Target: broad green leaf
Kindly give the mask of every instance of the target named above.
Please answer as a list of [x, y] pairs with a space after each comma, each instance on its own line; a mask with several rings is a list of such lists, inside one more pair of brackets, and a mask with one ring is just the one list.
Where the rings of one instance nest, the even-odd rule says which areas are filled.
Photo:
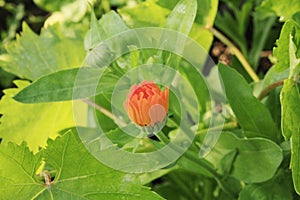
[[5, 144], [1, 144], [0, 149], [0, 159], [1, 163], [0, 168], [0, 181], [2, 186], [0, 190], [1, 194], [1, 199], [29, 199], [34, 197], [41, 191], [47, 190], [44, 184], [44, 182], [35, 174], [42, 163], [42, 154], [41, 152], [34, 154], [30, 151], [25, 142], [24, 142], [19, 146], [13, 143]]
[[171, 12], [168, 17], [164, 27], [167, 28], [175, 30], [185, 35], [188, 35], [194, 22], [196, 16], [197, 6], [197, 1], [195, 0], [182, 0], [177, 3], [175, 7]]
[[93, 11], [91, 14], [91, 26], [85, 37], [85, 42], [84, 40], [85, 45], [85, 49], [88, 51], [92, 50], [96, 45], [105, 40], [115, 35], [125, 31], [129, 29], [128, 28], [120, 17], [116, 12], [112, 11], [110, 11], [110, 12], [102, 16], [100, 20], [98, 22], [95, 15]]
[[[171, 11], [176, 5], [180, 1], [176, 0], [175, 1], [157, 0], [147, 0], [146, 2], [140, 3], [135, 6], [125, 7], [118, 10], [118, 11], [124, 20], [129, 26], [137, 28], [138, 27], [163, 27], [167, 20], [167, 18]], [[214, 0], [210, 1], [209, 0], [201, 1], [203, 0], [198, 0], [198, 6], [196, 18], [189, 35], [191, 37], [201, 45], [205, 50], [209, 51], [213, 38], [212, 34], [207, 30], [207, 26], [212, 26], [214, 19], [216, 15], [218, 4], [218, 0]], [[178, 26], [177, 28], [173, 27], [174, 30], [178, 30]], [[181, 24], [181, 26], [186, 26], [186, 24]], [[185, 1], [189, 4], [191, 2]]]
[[118, 14], [112, 11], [103, 16], [98, 22], [92, 12], [91, 19], [91, 29], [87, 32], [84, 43], [85, 43], [85, 49], [87, 50], [87, 54], [86, 61], [89, 66], [94, 67], [103, 67], [103, 65], [110, 65], [111, 60], [110, 60], [115, 48], [118, 49], [123, 46], [121, 44], [117, 44], [117, 47], [113, 47], [112, 49], [108, 49], [104, 44], [100, 47], [104, 49], [99, 49], [95, 50], [94, 48], [101, 42], [114, 36], [125, 31], [129, 30]]
[[[211, 44], [213, 40], [213, 36], [212, 33], [206, 28], [213, 26], [215, 18], [217, 13], [218, 5], [218, 0], [197, 0], [197, 11], [195, 21], [191, 29], [189, 36], [199, 43], [205, 50], [209, 51]], [[177, 5], [175, 4], [179, 2], [179, 0], [158, 0], [157, 3], [159, 5], [170, 10], [171, 10]]]
[[[217, 13], [218, 4], [218, 0], [197, 0], [197, 5], [198, 3], [197, 10], [197, 15], [195, 20], [197, 24], [204, 26], [212, 26]], [[168, 8], [166, 9], [172, 10], [180, 0], [158, 0], [157, 3], [159, 5], [164, 8]]]
[[136, 27], [134, 28], [141, 27], [162, 27], [164, 24], [166, 20], [167, 15], [170, 13], [170, 10], [162, 7], [156, 4], [157, 0], [147, 0], [147, 1], [134, 5], [136, 6], [125, 7], [118, 10], [118, 11], [126, 23], [131, 27]]
[[3, 69], [22, 78], [34, 80], [44, 75], [63, 69], [75, 67], [79, 67], [84, 60], [85, 54], [81, 38], [77, 36], [69, 37], [64, 36], [62, 31], [60, 29], [58, 24], [43, 29], [40, 35], [36, 35], [24, 22], [21, 36], [18, 36], [16, 41], [6, 47], [9, 56], [4, 57], [2, 61], [6, 63]]
[[[222, 169], [229, 168], [227, 162], [221, 161], [224, 156], [230, 155], [230, 162], [232, 162], [231, 170], [229, 174], [238, 179], [239, 180], [244, 181], [248, 183], [253, 183], [266, 181], [272, 177], [281, 163], [283, 157], [281, 148], [276, 144], [270, 140], [262, 138], [256, 138], [244, 139], [236, 137], [235, 135], [231, 133], [223, 132], [220, 137], [218, 141], [211, 152], [207, 155], [206, 159], [215, 165], [218, 169]], [[236, 151], [235, 155], [232, 155], [233, 149], [237, 150]]]
[[43, 151], [43, 159], [46, 163], [43, 172], [45, 174], [47, 169], [51, 169], [55, 171], [55, 177], [51, 184], [46, 184], [41, 181], [37, 180], [35, 173], [42, 160], [41, 153], [33, 155], [25, 145], [19, 146], [12, 144], [5, 146], [1, 146], [0, 150], [1, 168], [1, 178], [6, 184], [0, 188], [3, 199], [15, 199], [21, 197], [24, 199], [113, 199], [145, 199], [149, 200], [164, 199], [152, 192], [147, 188], [142, 186], [138, 183], [136, 175], [127, 174], [117, 171], [106, 166], [101, 163], [89, 153], [78, 139], [72, 132], [68, 132], [63, 137], [59, 137], [54, 141], [49, 139], [47, 149]]
[[234, 113], [235, 114], [240, 125], [245, 132], [246, 137], [262, 137], [271, 139], [275, 141], [279, 141], [279, 136], [277, 135], [277, 131], [275, 127], [275, 124], [268, 109], [255, 97], [253, 95], [250, 87], [244, 78], [233, 69], [229, 67], [219, 63], [219, 69], [225, 89], [226, 95]]
[[285, 21], [292, 18], [292, 16], [300, 10], [300, 1], [298, 0], [288, 0], [290, 1], [282, 0], [264, 0], [261, 5], [257, 8], [257, 11], [260, 12], [261, 17], [264, 18], [274, 15], [274, 14], [281, 17], [279, 18], [283, 21]]
[[[273, 49], [274, 56], [276, 57], [277, 61], [273, 67], [275, 68], [277, 72], [281, 72], [289, 68], [290, 64], [289, 57], [289, 48], [290, 34], [294, 35], [293, 36], [293, 40], [297, 48], [300, 44], [300, 28], [298, 24], [297, 24], [293, 21], [287, 21], [283, 26], [282, 31], [281, 29], [280, 38], [276, 41], [277, 47]], [[296, 49], [296, 57], [300, 58], [300, 49]]]
[[[40, 147], [45, 147], [48, 138], [54, 138], [58, 135], [58, 131], [75, 125], [73, 117], [72, 102], [47, 103], [30, 105], [17, 102], [11, 98], [22, 89], [29, 84], [27, 81], [14, 81], [18, 88], [4, 90], [5, 95], [2, 98], [0, 102], [0, 113], [3, 115], [0, 119], [0, 136], [2, 139], [2, 143], [14, 142], [15, 143], [20, 144], [25, 140], [28, 144], [29, 148], [35, 152], [37, 152]], [[84, 113], [81, 118], [85, 118]]]
[[290, 173], [288, 172], [283, 173], [285, 172], [280, 171], [280, 172], [277, 176], [277, 174], [270, 180], [266, 182], [246, 185], [240, 193], [238, 199], [241, 200], [270, 200], [268, 199], [277, 200], [293, 200], [293, 188], [290, 179]]
[[25, 103], [35, 103], [46, 102], [61, 101], [79, 99], [90, 97], [105, 91], [105, 87], [98, 87], [98, 91], [94, 91], [97, 87], [99, 79], [102, 74], [104, 70], [97, 68], [83, 67], [85, 68], [79, 68], [64, 70], [52, 73], [48, 75], [42, 77], [37, 80], [19, 92], [14, 98], [16, 100]]

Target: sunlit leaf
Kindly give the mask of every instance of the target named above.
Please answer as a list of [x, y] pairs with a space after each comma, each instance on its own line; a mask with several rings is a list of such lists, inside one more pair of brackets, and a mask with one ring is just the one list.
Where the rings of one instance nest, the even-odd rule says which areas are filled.
[[289, 46], [290, 50], [289, 52], [290, 56], [289, 55], [290, 61], [290, 74], [289, 79], [285, 80], [281, 93], [282, 115], [282, 132], [286, 140], [287, 139], [291, 138], [291, 167], [295, 190], [300, 194], [300, 137], [300, 106], [299, 108], [300, 101], [300, 97], [299, 90], [297, 82], [298, 82], [298, 77], [296, 82], [294, 78], [299, 76], [300, 62], [299, 56], [296, 58], [295, 45], [290, 34]]
[[261, 5], [257, 8], [257, 11], [260, 12], [261, 17], [264, 18], [269, 16], [276, 15], [281, 17], [280, 19], [285, 21], [292, 18], [292, 16], [300, 10], [300, 1], [296, 0], [291, 0], [287, 1], [283, 0], [264, 0]]
[[253, 95], [250, 87], [244, 78], [233, 69], [225, 65], [219, 64], [219, 69], [225, 89], [226, 95], [231, 106], [233, 111], [235, 114], [240, 125], [245, 132], [246, 137], [262, 137], [271, 139], [275, 141], [279, 140], [275, 124], [268, 109], [255, 97]]
[[43, 29], [41, 35], [36, 35], [24, 22], [21, 36], [18, 36], [16, 41], [6, 47], [8, 53], [8, 57], [3, 58], [4, 66], [5, 70], [18, 76], [25, 79], [34, 80], [44, 75], [63, 69], [75, 67], [79, 67], [82, 63], [84, 61], [85, 53], [83, 46], [83, 42], [76, 37], [68, 37], [64, 36], [59, 27], [59, 25], [54, 25], [45, 29]]
[[[149, 200], [164, 199], [152, 192], [146, 187], [141, 186], [137, 180], [136, 175], [123, 173], [110, 168], [101, 163], [88, 152], [80, 141], [74, 136], [72, 132], [68, 132], [63, 136], [56, 139], [55, 141], [49, 139], [47, 149], [42, 152], [44, 153], [32, 154], [24, 143], [20, 146], [13, 144], [6, 146], [2, 145], [0, 149], [1, 169], [1, 182], [5, 183], [1, 188], [2, 197], [5, 199], [14, 199], [18, 198], [27, 199], [119, 199], [125, 198], [131, 200], [145, 199]], [[44, 183], [42, 175], [39, 180], [35, 173], [42, 160], [41, 154], [46, 164], [43, 172], [47, 177], [47, 167], [55, 172], [51, 174], [55, 176], [53, 181], [49, 180]]]
[[[37, 152], [39, 147], [45, 147], [49, 137], [53, 139], [58, 136], [58, 131], [75, 125], [73, 117], [72, 102], [45, 103], [41, 104], [23, 104], [15, 101], [11, 98], [29, 83], [25, 81], [14, 81], [18, 88], [4, 90], [5, 95], [2, 98], [0, 102], [0, 113], [3, 115], [0, 119], [1, 122], [0, 127], [0, 136], [2, 139], [2, 143], [14, 142], [15, 143], [20, 144], [25, 140], [28, 144], [29, 148], [35, 152]], [[85, 118], [84, 111], [82, 117]]]

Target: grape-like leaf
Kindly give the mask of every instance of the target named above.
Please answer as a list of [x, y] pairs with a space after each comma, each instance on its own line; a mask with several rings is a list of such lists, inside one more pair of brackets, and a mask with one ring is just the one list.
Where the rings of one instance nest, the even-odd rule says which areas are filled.
[[57, 136], [57, 132], [61, 130], [75, 125], [74, 124], [72, 108], [72, 102], [45, 103], [41, 104], [31, 104], [33, 105], [19, 103], [11, 98], [23, 88], [29, 84], [27, 81], [14, 81], [18, 88], [4, 90], [5, 95], [3, 97], [0, 102], [0, 112], [3, 116], [0, 118], [0, 136], [3, 140], [2, 139], [2, 143], [6, 143], [10, 141], [15, 143], [20, 144], [24, 141], [27, 142], [30, 149], [36, 152], [39, 149], [37, 148], [46, 146], [46, 142], [49, 137], [54, 138]]
[[282, 17], [280, 19], [285, 21], [292, 18], [294, 14], [298, 12], [300, 9], [300, 1], [298, 0], [288, 0], [290, 1], [282, 0], [264, 0], [260, 6], [256, 8], [259, 13], [261, 18], [265, 18], [274, 15], [278, 15], [276, 16]]
[[23, 78], [34, 80], [44, 75], [63, 69], [75, 67], [79, 67], [84, 60], [85, 54], [81, 38], [77, 36], [69, 37], [64, 36], [58, 24], [46, 28], [42, 30], [41, 35], [36, 35], [24, 22], [21, 35], [22, 36], [18, 36], [16, 41], [6, 47], [8, 54], [7, 56], [1, 58], [0, 62], [4, 62], [4, 70]]
[[[1, 145], [0, 151], [1, 169], [1, 175], [0, 179], [3, 184], [1, 188], [1, 194], [4, 199], [96, 199], [123, 199], [134, 200], [143, 199], [150, 200], [163, 199], [148, 188], [140, 185], [137, 180], [136, 175], [123, 173], [110, 168], [102, 164], [87, 151], [84, 146], [73, 133], [70, 131], [58, 138], [54, 141], [49, 139], [47, 149], [35, 155], [23, 144], [19, 146], [11, 143], [7, 145]], [[45, 169], [41, 171], [45, 176], [54, 175], [54, 179], [45, 181], [39, 180], [35, 174], [37, 169], [40, 165], [42, 158], [41, 154], [45, 163]], [[47, 174], [46, 168], [51, 169], [54, 173]], [[40, 179], [45, 177], [41, 176]]]

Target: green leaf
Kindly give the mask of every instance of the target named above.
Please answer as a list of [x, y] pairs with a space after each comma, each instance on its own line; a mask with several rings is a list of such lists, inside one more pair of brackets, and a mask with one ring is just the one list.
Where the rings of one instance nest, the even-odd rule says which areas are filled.
[[16, 41], [6, 47], [8, 54], [2, 61], [6, 63], [3, 69], [22, 78], [34, 80], [44, 75], [63, 69], [81, 66], [83, 59], [84, 61], [85, 53], [82, 41], [78, 36], [68, 37], [64, 36], [58, 24], [47, 27], [47, 29], [43, 29], [40, 36], [36, 35], [24, 22], [22, 29], [22, 35], [17, 37]]
[[[87, 50], [87, 54], [86, 61], [89, 66], [94, 67], [102, 67], [110, 64], [110, 60], [113, 53], [111, 49], [107, 49], [105, 45], [101, 45], [101, 49], [97, 48], [96, 50], [94, 49], [99, 43], [116, 35], [125, 31], [129, 30], [118, 14], [112, 11], [102, 16], [98, 23], [94, 14], [92, 12], [91, 19], [91, 29], [87, 32], [84, 43], [85, 43], [85, 49]], [[118, 48], [123, 45], [118, 44], [116, 48]]]
[[127, 24], [131, 27], [136, 27], [134, 28], [143, 27], [162, 27], [164, 24], [166, 20], [167, 15], [170, 13], [170, 10], [162, 7], [156, 4], [157, 0], [146, 0], [148, 1], [144, 2], [134, 5], [136, 6], [125, 7], [121, 9], [118, 9], [118, 11]]
[[[5, 95], [2, 98], [0, 102], [0, 113], [3, 115], [0, 119], [0, 136], [3, 140], [2, 143], [14, 142], [15, 143], [20, 144], [25, 140], [28, 144], [29, 148], [35, 152], [37, 152], [40, 147], [45, 147], [48, 138], [54, 138], [58, 135], [58, 131], [74, 125], [72, 102], [47, 103], [30, 105], [17, 102], [11, 98], [23, 88], [29, 84], [27, 81], [14, 81], [18, 88], [4, 90]], [[83, 114], [82, 119], [86, 118]]]
[[292, 40], [292, 37], [290, 35], [290, 65], [291, 63], [290, 69], [291, 67], [290, 72], [289, 79], [288, 79], [284, 81], [284, 85], [282, 89], [280, 98], [282, 107], [282, 133], [286, 140], [290, 138], [293, 134], [294, 133], [298, 131], [299, 133], [298, 123], [299, 119], [300, 119], [298, 115], [296, 115], [300, 113], [300, 110], [298, 106], [299, 101], [298, 101], [300, 98], [297, 84], [294, 79], [294, 76], [298, 77], [300, 65], [300, 60], [295, 57], [295, 53], [294, 44]]
[[235, 114], [240, 125], [245, 132], [246, 137], [262, 137], [271, 139], [275, 141], [279, 141], [279, 136], [277, 135], [277, 131], [275, 127], [275, 124], [268, 109], [255, 97], [253, 95], [250, 87], [244, 78], [233, 69], [229, 67], [219, 63], [219, 69], [225, 89], [226, 95], [234, 113]]
[[79, 0], [63, 0], [59, 1], [47, 0], [34, 0], [34, 3], [40, 7], [46, 10], [51, 12], [60, 10], [62, 7], [68, 4], [78, 1]]
[[264, 0], [260, 6], [258, 8], [257, 6], [257, 11], [260, 12], [261, 17], [264, 18], [271, 16], [275, 14], [278, 16], [280, 16], [281, 21], [285, 21], [292, 18], [292, 16], [300, 10], [300, 1], [298, 0], [288, 0], [290, 1], [282, 0]]
[[2, 199], [30, 199], [34, 197], [41, 191], [47, 190], [44, 184], [36, 175], [38, 169], [42, 163], [42, 153], [40, 152], [34, 155], [29, 149], [24, 142], [19, 146], [10, 142], [9, 145], [1, 144], [0, 149], [0, 159], [1, 163], [0, 170], [0, 180], [2, 184], [0, 191]]
[[[282, 30], [281, 31], [280, 36], [276, 43], [277, 47], [273, 49], [274, 56], [276, 57], [277, 61], [273, 67], [275, 68], [277, 72], [281, 72], [289, 68], [290, 64], [289, 57], [289, 48], [290, 34], [294, 35], [293, 36], [293, 40], [296, 46], [300, 46], [300, 27], [293, 21], [287, 21], [283, 26]], [[300, 56], [300, 49], [296, 49], [296, 57], [299, 58]]]
[[44, 10], [48, 11], [53, 14], [51, 16], [47, 18], [46, 23], [47, 25], [47, 23], [54, 24], [50, 22], [54, 22], [53, 21], [59, 22], [68, 21], [79, 22], [85, 15], [90, 8], [90, 4], [91, 5], [95, 3], [95, 1], [72, 0], [63, 0], [59, 1], [47, 0], [34, 0], [34, 3]]
[[[137, 28], [140, 27], [163, 27], [167, 21], [167, 17], [170, 13], [170, 12], [176, 5], [180, 1], [176, 0], [174, 1], [160, 0], [147, 0], [146, 2], [140, 3], [134, 6], [126, 7], [118, 10], [118, 11], [122, 17], [129, 26]], [[207, 51], [209, 51], [213, 38], [212, 34], [207, 30], [206, 26], [212, 26], [217, 12], [218, 4], [218, 0], [204, 0], [198, 0], [198, 6], [196, 18], [194, 23], [190, 31], [190, 36], [196, 41]], [[193, 4], [194, 0], [185, 2], [189, 4]], [[180, 26], [185, 26], [188, 24], [180, 23]], [[183, 17], [190, 16], [188, 14]]]
[[[234, 134], [225, 132], [221, 134], [221, 135], [218, 141], [211, 152], [207, 155], [206, 159], [212, 163], [219, 169], [229, 169], [228, 162], [224, 162], [224, 157], [227, 157], [232, 164], [230, 175], [242, 181], [249, 183], [263, 182], [271, 178], [274, 174], [281, 163], [283, 157], [281, 148], [276, 144], [270, 140], [262, 138], [256, 138], [244, 139], [236, 137]], [[232, 151], [235, 149], [236, 153]]]
[[[197, 8], [197, 15], [195, 20], [197, 24], [198, 24], [202, 26], [211, 26], [214, 24], [214, 20], [216, 16], [218, 7], [218, 0], [197, 0], [197, 4], [199, 5]], [[159, 5], [164, 8], [166, 8], [170, 10], [174, 9], [174, 8], [179, 1], [180, 0], [158, 0], [157, 3]]]
[[291, 138], [291, 161], [292, 175], [296, 192], [300, 195], [300, 134], [300, 123], [299, 125], [300, 117], [300, 106], [299, 108], [300, 97], [298, 85], [298, 78], [300, 66], [300, 60], [296, 55], [294, 43], [290, 34], [289, 46], [290, 52], [289, 50], [290, 58], [290, 72], [289, 79], [285, 80], [281, 93], [281, 97], [280, 97], [282, 108], [281, 106], [282, 118], [282, 133], [286, 140]]
[[80, 99], [90, 97], [103, 92], [108, 88], [103, 86], [97, 88], [98, 83], [99, 79], [102, 74], [104, 70], [97, 68], [83, 67], [85, 68], [79, 68], [64, 70], [52, 73], [48, 75], [42, 77], [37, 80], [19, 92], [14, 98], [16, 100], [20, 102], [27, 103], [34, 103], [49, 102], [71, 100]]
[[197, 1], [195, 0], [182, 0], [177, 3], [175, 7], [171, 12], [168, 17], [164, 27], [167, 28], [175, 30], [185, 35], [188, 35], [194, 22], [196, 16], [197, 6]]
[[268, 181], [263, 183], [251, 184], [243, 188], [239, 195], [239, 200], [258, 200], [256, 199], [265, 200], [271, 199], [274, 200], [290, 200], [294, 199], [292, 193], [293, 195], [293, 190], [292, 185], [290, 181], [290, 173], [280, 171], [279, 175], [275, 175], [272, 179]]
[[47, 168], [52, 169], [56, 172], [54, 179], [51, 183], [45, 184], [41, 181], [38, 181], [35, 174], [37, 168], [42, 160], [40, 153], [35, 155], [31, 153], [25, 145], [19, 146], [10, 144], [6, 147], [1, 145], [0, 152], [0, 157], [3, 169], [1, 175], [2, 182], [6, 183], [2, 188], [2, 196], [6, 199], [14, 199], [21, 197], [24, 199], [113, 199], [144, 199], [150, 200], [157, 199], [164, 199], [152, 192], [147, 188], [142, 186], [138, 183], [136, 175], [128, 174], [114, 170], [102, 164], [87, 151], [83, 145], [72, 132], [68, 132], [63, 136], [56, 139], [55, 141], [49, 139], [47, 149], [43, 151], [44, 160], [46, 163], [43, 173], [46, 173]]
[[86, 34], [84, 43], [85, 45], [85, 49], [88, 51], [92, 50], [93, 48], [101, 42], [115, 35], [125, 31], [129, 29], [125, 24], [118, 14], [116, 12], [112, 11], [104, 15], [103, 15], [99, 21], [97, 21], [96, 17], [93, 11], [92, 10], [91, 17], [91, 25], [90, 29]]

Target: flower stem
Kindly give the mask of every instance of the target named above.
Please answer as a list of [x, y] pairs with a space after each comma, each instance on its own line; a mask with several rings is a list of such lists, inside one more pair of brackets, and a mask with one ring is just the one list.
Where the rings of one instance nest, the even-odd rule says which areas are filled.
[[278, 81], [274, 83], [273, 83], [265, 88], [260, 94], [258, 97], [259, 100], [261, 100], [268, 95], [268, 93], [277, 87], [283, 85], [284, 81], [285, 80], [281, 80], [279, 81]]
[[93, 101], [89, 99], [83, 99], [82, 101], [93, 107], [102, 113], [106, 116], [113, 120], [114, 121], [116, 121], [119, 125], [124, 126], [126, 126], [126, 123], [125, 123], [117, 118], [118, 117], [114, 117], [114, 115], [108, 110], [100, 105], [97, 104]]
[[[196, 153], [188, 149], [183, 155], [185, 157], [189, 160], [196, 164], [200, 167], [204, 169], [214, 177], [220, 188], [230, 196], [233, 197], [235, 196], [231, 190], [229, 188], [222, 180], [220, 175], [216, 172], [214, 168], [208, 164], [206, 160], [203, 159], [198, 157]], [[101, 112], [105, 115], [113, 120], [117, 120], [119, 119], [115, 118], [113, 114], [108, 110], [92, 101], [88, 99], [84, 99], [83, 101]], [[169, 144], [175, 151], [177, 151], [181, 152], [182, 150], [175, 146], [177, 145], [170, 145], [168, 137], [161, 131], [159, 131], [159, 132], [155, 134], [162, 143], [166, 145]], [[228, 128], [234, 124], [227, 124]], [[223, 127], [225, 126], [220, 127], [213, 127], [219, 129]], [[125, 123], [122, 121], [118, 122], [121, 123]], [[199, 133], [200, 132], [196, 133], [199, 134]]]
[[[222, 190], [228, 194], [229, 196], [233, 197], [235, 196], [231, 190], [228, 187], [221, 179], [221, 176], [216, 172], [214, 168], [208, 164], [206, 160], [203, 159], [198, 157], [196, 153], [188, 149], [183, 155], [185, 157], [189, 160], [196, 164], [200, 167], [204, 169], [213, 176], [216, 181]], [[169, 143], [169, 140], [165, 134], [161, 131], [156, 134], [156, 136], [159, 138], [161, 142], [165, 144], [165, 145]], [[182, 150], [178, 150], [178, 149], [179, 148], [174, 145], [169, 145], [176, 151], [180, 151]]]
[[235, 121], [231, 121], [233, 122], [229, 122], [222, 125], [211, 127], [207, 129], [198, 130], [196, 134], [196, 136], [200, 136], [199, 135], [207, 133], [207, 131], [222, 130], [230, 130], [234, 129], [238, 127], [238, 123]]
[[232, 52], [238, 59], [251, 78], [252, 78], [254, 82], [256, 82], [260, 81], [259, 77], [257, 75], [246, 59], [238, 48], [227, 38], [220, 32], [214, 28], [213, 27], [209, 27], [208, 30], [216, 37], [226, 45], [228, 46], [228, 47]]

